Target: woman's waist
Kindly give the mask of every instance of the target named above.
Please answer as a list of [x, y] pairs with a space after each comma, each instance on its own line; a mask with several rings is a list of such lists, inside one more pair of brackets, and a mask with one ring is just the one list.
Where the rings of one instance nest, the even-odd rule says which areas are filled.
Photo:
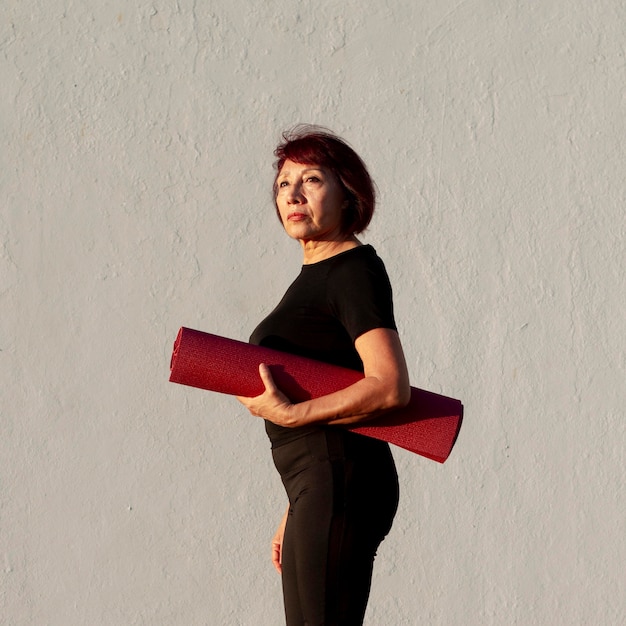
[[385, 456], [390, 453], [388, 443], [353, 432], [342, 426], [336, 426], [323, 424], [294, 428], [288, 428], [276, 425], [266, 420], [266, 431], [270, 440], [272, 451], [279, 450], [291, 445], [306, 448], [313, 457], [322, 459], [367, 457], [373, 460], [380, 454]]

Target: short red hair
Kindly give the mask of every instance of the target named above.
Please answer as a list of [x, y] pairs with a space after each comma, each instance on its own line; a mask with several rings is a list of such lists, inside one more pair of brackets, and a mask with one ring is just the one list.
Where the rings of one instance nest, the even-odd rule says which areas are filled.
[[317, 126], [301, 125], [282, 134], [283, 140], [273, 152], [277, 159], [275, 163], [276, 172], [273, 189], [275, 199], [278, 191], [276, 181], [286, 159], [296, 163], [321, 166], [329, 169], [336, 175], [342, 186], [349, 203], [344, 212], [341, 230], [343, 235], [347, 236], [364, 231], [370, 223], [375, 207], [375, 189], [374, 184], [363, 161], [345, 141], [326, 129]]

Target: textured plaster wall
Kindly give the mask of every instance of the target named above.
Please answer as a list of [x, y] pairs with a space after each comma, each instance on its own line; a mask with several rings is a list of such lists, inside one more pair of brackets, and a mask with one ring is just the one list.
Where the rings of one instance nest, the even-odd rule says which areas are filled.
[[397, 316], [414, 385], [463, 399], [467, 417], [453, 456], [442, 466], [396, 448], [403, 497], [395, 526], [379, 553], [367, 625], [618, 625], [626, 621], [625, 387], [626, 363], [625, 161], [626, 111], [626, 8], [621, 0], [496, 0], [192, 1], [4, 0], [0, 7], [0, 428], [0, 622], [4, 625], [172, 626], [277, 625], [283, 621], [278, 577], [269, 564], [269, 540], [285, 504], [262, 427], [230, 398], [167, 383], [170, 346], [181, 324], [242, 339], [274, 304], [300, 268], [299, 246], [283, 236], [270, 204], [271, 152], [282, 129], [303, 121], [325, 124], [347, 138], [367, 161], [380, 189], [379, 211], [366, 237], [385, 259], [395, 288]]

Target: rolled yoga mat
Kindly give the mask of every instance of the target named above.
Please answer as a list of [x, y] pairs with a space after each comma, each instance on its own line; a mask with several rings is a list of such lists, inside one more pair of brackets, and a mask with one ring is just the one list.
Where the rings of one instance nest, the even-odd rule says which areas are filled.
[[[294, 402], [304, 401], [340, 390], [363, 378], [363, 374], [357, 371], [183, 327], [179, 332], [175, 342], [170, 367], [170, 381], [190, 386], [232, 395], [254, 397], [264, 392], [264, 385], [257, 370], [260, 363], [267, 364], [278, 387]], [[364, 423], [344, 427], [357, 433], [383, 440], [441, 463], [447, 459], [456, 440], [462, 422], [463, 406], [459, 400], [411, 387], [411, 401], [406, 407], [385, 414]]]

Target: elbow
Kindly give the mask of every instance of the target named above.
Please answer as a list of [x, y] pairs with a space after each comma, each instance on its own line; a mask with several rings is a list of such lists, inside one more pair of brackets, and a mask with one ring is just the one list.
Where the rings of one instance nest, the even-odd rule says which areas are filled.
[[411, 399], [412, 394], [410, 384], [409, 386], [408, 382], [402, 386], [399, 390], [398, 397], [398, 403], [396, 408], [402, 408], [406, 407], [409, 403]]
[[411, 390], [410, 386], [407, 382], [406, 384], [397, 384], [391, 389], [387, 397], [384, 409], [389, 411], [403, 408], [409, 404], [411, 397]]

